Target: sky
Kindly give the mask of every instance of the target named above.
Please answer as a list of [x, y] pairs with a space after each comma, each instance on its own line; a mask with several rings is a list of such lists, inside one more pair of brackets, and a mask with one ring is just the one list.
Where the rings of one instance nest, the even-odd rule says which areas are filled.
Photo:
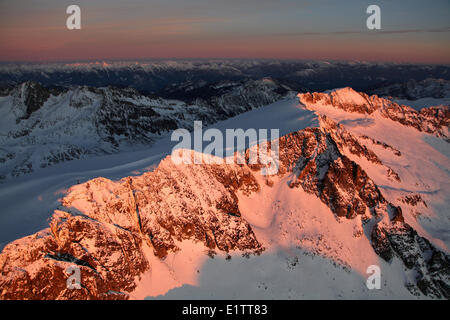
[[[206, 58], [316, 59], [429, 63], [450, 63], [450, 0], [387, 0], [383, 1], [341, 0], [155, 0], [0, 0], [0, 61], [65, 61]], [[68, 30], [66, 26], [66, 8], [74, 3], [81, 8], [81, 30]], [[367, 15], [366, 10], [371, 3], [381, 7], [381, 30], [369, 30], [366, 26]]]

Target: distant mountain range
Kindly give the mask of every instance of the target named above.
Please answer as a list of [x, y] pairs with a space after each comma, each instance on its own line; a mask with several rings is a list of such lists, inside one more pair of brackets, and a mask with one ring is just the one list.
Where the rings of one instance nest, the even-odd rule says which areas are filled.
[[360, 91], [365, 91], [387, 85], [402, 83], [406, 80], [422, 81], [428, 78], [433, 78], [450, 80], [450, 66], [444, 65], [425, 65], [382, 63], [331, 61], [296, 61], [274, 60], [177, 60], [173, 61], [146, 61], [67, 63], [25, 64], [0, 64], [0, 86], [12, 86], [27, 81], [35, 81], [47, 86], [58, 86], [81, 85], [96, 87], [114, 86], [119, 87], [132, 87], [144, 93], [160, 95], [176, 87], [196, 87], [215, 84], [222, 81], [237, 81], [256, 80], [268, 77], [275, 79], [298, 92], [309, 91], [319, 91], [348, 86]]

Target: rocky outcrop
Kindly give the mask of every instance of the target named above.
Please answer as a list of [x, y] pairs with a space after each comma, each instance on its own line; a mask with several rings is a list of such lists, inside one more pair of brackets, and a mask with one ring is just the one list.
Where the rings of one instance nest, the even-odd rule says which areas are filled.
[[[176, 165], [168, 158], [154, 171], [135, 178], [127, 178], [117, 183], [99, 178], [76, 187], [61, 201], [64, 206], [70, 208], [76, 208], [95, 220], [104, 221], [141, 235], [154, 250], [155, 255], [161, 258], [165, 257], [168, 251], [179, 250], [175, 242], [193, 238], [202, 242], [208, 247], [228, 252], [233, 249], [258, 251], [262, 249], [256, 240], [250, 227], [240, 216], [235, 192], [242, 189], [252, 193], [258, 190], [259, 186], [249, 169], [233, 165], [226, 166], [214, 165]], [[96, 198], [96, 194], [104, 194], [105, 189], [110, 191], [100, 199]]]
[[[268, 105], [289, 96], [295, 96], [294, 92], [288, 87], [270, 78], [265, 78], [260, 80], [251, 80], [240, 83], [221, 83], [211, 86], [206, 91], [210, 90], [214, 92], [218, 91], [217, 94], [207, 96], [203, 98], [201, 94], [194, 100], [194, 103], [207, 107], [211, 107], [216, 110], [216, 114], [226, 119], [262, 106]], [[204, 92], [205, 88], [201, 87], [199, 91]]]
[[348, 112], [364, 114], [370, 115], [377, 111], [384, 117], [390, 119], [403, 125], [415, 128], [419, 131], [424, 132], [440, 137], [448, 137], [450, 124], [450, 108], [447, 106], [424, 108], [419, 112], [407, 106], [397, 104], [387, 99], [381, 98], [375, 95], [370, 96], [365, 93], [357, 92], [352, 89], [347, 87], [342, 89], [335, 90], [329, 93], [306, 93], [298, 95], [300, 102], [308, 107], [313, 108], [317, 106], [338, 108]]
[[403, 263], [407, 270], [411, 271], [407, 280], [406, 286], [412, 293], [417, 295], [420, 292], [428, 297], [442, 299], [450, 299], [450, 257], [437, 249], [425, 238], [421, 237], [417, 233], [412, 227], [405, 223], [397, 223], [392, 225], [378, 224], [374, 227], [372, 234], [372, 241], [375, 251], [385, 260], [390, 262], [394, 256], [398, 257]]
[[[404, 221], [401, 207], [396, 206], [386, 200], [377, 186], [358, 164], [348, 158], [339, 151], [339, 136], [335, 131], [337, 127], [328, 125], [324, 133], [319, 129], [308, 129], [290, 134], [280, 139], [280, 174], [292, 170], [293, 177], [290, 183], [291, 189], [300, 187], [307, 192], [314, 194], [334, 212], [337, 218], [344, 217], [348, 219], [353, 219], [358, 215], [362, 216], [362, 220], [366, 226], [370, 226], [371, 242], [375, 252], [386, 261], [391, 262], [395, 256], [402, 261], [407, 269], [412, 271], [412, 275], [408, 279], [407, 288], [414, 294], [421, 293], [430, 297], [450, 299], [450, 257], [435, 247], [426, 239], [418, 235], [416, 231]], [[368, 152], [359, 154], [363, 156]]]
[[402, 124], [403, 125], [415, 128], [419, 131], [442, 137], [449, 137], [450, 117], [450, 109], [448, 106], [430, 107], [421, 109], [419, 112], [409, 107], [392, 103], [392, 104], [380, 110], [381, 114], [385, 117]]
[[[141, 240], [137, 235], [129, 231], [81, 215], [77, 216], [61, 211], [55, 211], [48, 229], [10, 244], [5, 247], [0, 257], [0, 268], [2, 272], [0, 277], [1, 291], [0, 295], [1, 299], [35, 299], [39, 300], [54, 299], [127, 299], [127, 294], [123, 291], [131, 291], [135, 286], [135, 278], [150, 267], [142, 251]], [[71, 289], [67, 284], [71, 266], [76, 266], [80, 271], [81, 288], [77, 290]]]
[[385, 149], [388, 150], [392, 151], [395, 156], [399, 157], [403, 154], [399, 150], [390, 145], [387, 144], [387, 143], [377, 140], [374, 139], [365, 135], [363, 135], [359, 137], [362, 139], [371, 141], [374, 145], [376, 145], [380, 146]]
[[[318, 129], [311, 129], [289, 135], [280, 139], [280, 150], [289, 150], [289, 154], [280, 151], [280, 161], [284, 167], [292, 166], [293, 177], [290, 183], [291, 188], [301, 187], [306, 191], [314, 194], [322, 200], [339, 217], [353, 218], [357, 215], [365, 215], [367, 209], [375, 207], [386, 202], [375, 184], [359, 166], [340, 152], [331, 134], [322, 132]], [[293, 159], [292, 155], [293, 144], [297, 150]]]
[[26, 109], [22, 119], [28, 119], [32, 113], [40, 109], [46, 100], [49, 98], [50, 94], [49, 90], [41, 86], [40, 84], [32, 82], [27, 82], [21, 85], [20, 95], [17, 97], [22, 100], [26, 107]]
[[[0, 299], [128, 299], [128, 293], [136, 287], [136, 279], [151, 267], [144, 249], [149, 247], [155, 256], [162, 259], [169, 253], [180, 250], [178, 244], [187, 238], [204, 244], [206, 249], [228, 252], [235, 250], [248, 253], [259, 253], [264, 249], [256, 238], [249, 224], [242, 218], [238, 208], [236, 192], [252, 193], [258, 190], [259, 186], [249, 168], [236, 165], [174, 165], [169, 157], [161, 163], [156, 170], [138, 177], [128, 178], [115, 182], [102, 178], [95, 179], [80, 185], [74, 186], [62, 200], [63, 207], [53, 214], [49, 229], [7, 245], [0, 255]], [[67, 267], [77, 265], [81, 272], [81, 290], [71, 290], [66, 287]]]

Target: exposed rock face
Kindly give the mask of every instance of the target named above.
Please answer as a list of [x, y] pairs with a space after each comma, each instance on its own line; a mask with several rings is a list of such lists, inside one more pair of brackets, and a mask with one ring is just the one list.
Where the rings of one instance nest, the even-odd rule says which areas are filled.
[[399, 199], [402, 202], [408, 204], [412, 206], [416, 206], [420, 203], [422, 203], [426, 208], [427, 206], [427, 204], [426, 203], [419, 194], [412, 194], [403, 197]]
[[386, 203], [375, 183], [371, 180], [360, 166], [344, 155], [344, 147], [351, 153], [379, 165], [384, 165], [374, 152], [364, 146], [349, 132], [326, 117], [320, 117], [321, 129], [308, 129], [290, 134], [280, 139], [280, 160], [281, 164], [280, 173], [292, 170], [294, 176], [290, 183], [291, 188], [301, 186], [305, 191], [315, 194], [339, 217], [353, 218], [357, 215], [364, 215], [367, 208], [372, 208]]
[[412, 271], [412, 275], [410, 276], [406, 285], [413, 294], [417, 294], [417, 289], [424, 294], [432, 298], [441, 298], [450, 299], [450, 257], [444, 253], [436, 249], [427, 239], [420, 237], [412, 227], [405, 223], [397, 223], [390, 226], [378, 224], [374, 228], [372, 234], [372, 242], [375, 250], [385, 261], [391, 261], [394, 256], [399, 257], [403, 262], [406, 268]]
[[306, 93], [297, 95], [301, 102], [307, 106], [331, 106], [349, 112], [365, 114], [371, 114], [377, 111], [384, 117], [400, 123], [403, 125], [412, 127], [420, 131], [432, 134], [441, 137], [449, 137], [450, 115], [450, 107], [444, 106], [425, 108], [419, 112], [407, 106], [400, 105], [387, 99], [381, 98], [375, 95], [370, 96], [361, 92], [357, 92], [352, 89], [347, 87], [347, 88], [335, 90], [329, 93]]
[[[215, 85], [210, 88], [213, 92], [218, 90], [218, 94], [196, 99], [195, 103], [200, 105], [209, 106], [213, 108], [217, 111], [217, 115], [221, 115], [225, 119], [256, 108], [273, 103], [289, 95], [295, 96], [294, 92], [288, 87], [270, 78], [265, 78], [260, 80], [252, 80], [241, 83], [223, 83]], [[203, 91], [204, 87], [199, 89]]]
[[400, 157], [402, 154], [399, 150], [389, 145], [384, 142], [377, 140], [374, 139], [366, 135], [362, 135], [361, 138], [367, 140], [371, 141], [373, 144], [378, 145], [384, 148], [384, 149], [391, 150], [395, 156]]
[[[49, 229], [7, 245], [0, 255], [0, 267], [2, 271], [0, 278], [0, 298], [5, 299], [126, 299], [135, 286], [136, 278], [151, 267], [144, 252], [144, 246], [149, 246], [157, 257], [164, 258], [168, 252], [180, 250], [177, 243], [187, 238], [202, 242], [208, 248], [227, 252], [237, 250], [259, 254], [263, 249], [249, 225], [240, 215], [235, 194], [238, 190], [249, 193], [257, 191], [259, 186], [249, 168], [236, 165], [198, 165], [176, 165], [168, 158], [153, 172], [134, 178], [128, 178], [115, 182], [101, 178], [73, 187], [62, 201], [65, 209], [55, 211]], [[66, 268], [75, 264], [80, 267], [82, 276], [82, 290], [71, 290], [66, 288]]]
[[[129, 231], [91, 219], [85, 216], [76, 216], [60, 211], [55, 211], [49, 229], [12, 243], [4, 248], [0, 258], [2, 299], [126, 299], [127, 295], [121, 291], [131, 291], [134, 287], [135, 277], [150, 267], [142, 252], [141, 245], [141, 238]], [[81, 290], [72, 290], [67, 287], [67, 280], [70, 276], [65, 272], [69, 267], [74, 265], [79, 266], [81, 279]]]
[[[371, 233], [371, 242], [376, 253], [386, 261], [391, 261], [394, 256], [399, 257], [408, 269], [414, 271], [407, 286], [411, 292], [417, 294], [417, 290], [430, 297], [450, 299], [450, 257], [437, 249], [426, 239], [419, 236], [411, 226], [404, 222], [401, 208], [390, 203], [385, 199], [376, 185], [367, 175], [358, 164], [352, 161], [340, 152], [338, 146], [341, 141], [337, 132], [339, 126], [332, 126], [330, 119], [322, 119], [322, 129], [326, 128], [324, 132], [318, 129], [308, 129], [285, 136], [280, 139], [280, 151], [281, 173], [292, 169], [294, 177], [290, 184], [291, 188], [302, 187], [305, 191], [317, 195], [337, 216], [352, 219], [361, 214], [366, 225], [373, 225]], [[363, 157], [372, 152], [368, 150], [357, 154]], [[365, 150], [360, 146], [354, 146], [353, 150]], [[349, 139], [345, 133], [346, 141], [348, 147]], [[359, 143], [356, 139], [352, 143]]]
[[24, 114], [22, 118], [24, 119], [28, 119], [32, 113], [40, 109], [46, 100], [49, 98], [50, 94], [49, 90], [41, 86], [40, 84], [32, 82], [25, 82], [22, 86], [19, 96], [17, 98], [21, 99], [25, 105], [26, 109]]
[[394, 103], [386, 108], [381, 109], [381, 114], [385, 117], [402, 124], [402, 125], [409, 126], [421, 131], [441, 137], [449, 137], [450, 115], [450, 109], [448, 106], [444, 106], [424, 108], [418, 112], [411, 108], [406, 106], [401, 106]]
[[[251, 192], [257, 191], [259, 186], [249, 169], [233, 165], [227, 166], [211, 165], [175, 165], [168, 157], [155, 171], [136, 178], [128, 178], [116, 183], [100, 178], [74, 188], [62, 201], [64, 207], [74, 207], [95, 220], [104, 221], [141, 235], [151, 246], [158, 257], [163, 258], [169, 250], [178, 250], [176, 241], [193, 238], [202, 242], [211, 249], [217, 248], [227, 252], [234, 249], [258, 251], [262, 249], [253, 234], [250, 227], [240, 216], [235, 192], [242, 189]], [[95, 197], [101, 193], [101, 198]]]
[[321, 199], [338, 216], [345, 216], [349, 218], [353, 218], [358, 214], [365, 214], [367, 207], [373, 207], [383, 200], [379, 191], [373, 181], [369, 179], [364, 171], [355, 163], [339, 152], [335, 142], [330, 136], [319, 131], [320, 130], [314, 130], [308, 140], [300, 143], [310, 147], [302, 150], [302, 154], [295, 166], [294, 172], [295, 177], [289, 186], [294, 187], [301, 186], [307, 192], [313, 193]]
[[155, 137], [164, 133], [178, 128], [179, 124], [177, 120], [170, 117], [163, 116], [155, 110], [155, 105], [162, 104], [167, 106], [168, 102], [161, 100], [155, 100], [153, 105], [134, 89], [120, 89], [108, 88], [103, 90], [93, 89], [102, 95], [101, 104], [97, 110], [95, 116], [95, 121], [96, 127], [102, 136], [103, 140], [110, 142], [117, 147], [124, 142], [122, 136], [131, 143], [135, 142], [147, 143], [152, 142]]

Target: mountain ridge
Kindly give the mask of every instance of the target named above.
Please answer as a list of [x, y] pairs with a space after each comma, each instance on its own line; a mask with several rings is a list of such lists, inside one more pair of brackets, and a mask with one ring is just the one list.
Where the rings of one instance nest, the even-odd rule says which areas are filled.
[[196, 99], [192, 105], [178, 100], [169, 100], [158, 97], [144, 95], [131, 88], [95, 88], [84, 86], [78, 86], [70, 88], [47, 88], [35, 82], [26, 82], [13, 88], [0, 99], [0, 112], [2, 116], [0, 134], [0, 181], [11, 177], [17, 177], [60, 162], [118, 152], [122, 149], [133, 147], [143, 148], [151, 145], [162, 136], [169, 134], [173, 129], [182, 128], [192, 130], [194, 120], [200, 120], [207, 124], [211, 124], [276, 101], [293, 94], [286, 88], [273, 81], [268, 84], [261, 80], [242, 83], [232, 83], [231, 87], [205, 99]]

